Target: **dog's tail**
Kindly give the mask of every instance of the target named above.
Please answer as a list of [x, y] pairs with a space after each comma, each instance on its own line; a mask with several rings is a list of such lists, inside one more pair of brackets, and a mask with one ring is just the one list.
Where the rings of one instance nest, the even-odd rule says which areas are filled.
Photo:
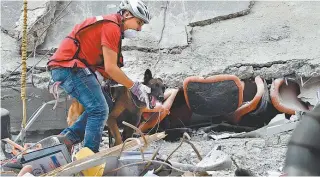
[[76, 99], [72, 99], [72, 102], [69, 108], [68, 113], [67, 119], [67, 123], [69, 127], [73, 125], [77, 120], [80, 115], [84, 112], [84, 108]]

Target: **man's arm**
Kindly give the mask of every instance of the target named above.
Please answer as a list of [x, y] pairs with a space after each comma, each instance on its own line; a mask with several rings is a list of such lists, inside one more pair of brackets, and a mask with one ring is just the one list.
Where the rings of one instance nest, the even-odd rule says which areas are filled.
[[134, 82], [128, 78], [124, 72], [117, 66], [117, 53], [114, 51], [105, 46], [102, 46], [104, 60], [105, 68], [106, 73], [114, 80], [120, 84], [124, 85], [125, 87], [130, 88], [134, 85]]

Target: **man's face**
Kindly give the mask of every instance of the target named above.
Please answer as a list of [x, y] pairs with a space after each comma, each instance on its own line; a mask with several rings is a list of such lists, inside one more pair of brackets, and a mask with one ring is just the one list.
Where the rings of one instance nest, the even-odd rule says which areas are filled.
[[139, 31], [141, 31], [142, 26], [144, 25], [144, 21], [131, 15], [130, 13], [126, 13], [124, 14], [125, 22], [124, 21], [126, 29], [133, 29]]

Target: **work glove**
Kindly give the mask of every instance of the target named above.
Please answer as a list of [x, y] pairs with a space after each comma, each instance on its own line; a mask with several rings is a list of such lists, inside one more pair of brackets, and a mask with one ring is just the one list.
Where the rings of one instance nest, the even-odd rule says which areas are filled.
[[139, 82], [135, 82], [133, 86], [129, 89], [140, 101], [146, 103], [148, 106], [149, 104], [148, 94], [151, 93], [151, 88], [150, 88], [147, 86]]

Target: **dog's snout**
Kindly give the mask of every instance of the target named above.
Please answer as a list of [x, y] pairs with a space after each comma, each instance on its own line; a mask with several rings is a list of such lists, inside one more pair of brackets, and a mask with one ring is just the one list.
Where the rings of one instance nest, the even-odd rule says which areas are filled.
[[162, 102], [163, 100], [164, 102], [164, 96], [160, 96], [159, 95], [158, 100]]

